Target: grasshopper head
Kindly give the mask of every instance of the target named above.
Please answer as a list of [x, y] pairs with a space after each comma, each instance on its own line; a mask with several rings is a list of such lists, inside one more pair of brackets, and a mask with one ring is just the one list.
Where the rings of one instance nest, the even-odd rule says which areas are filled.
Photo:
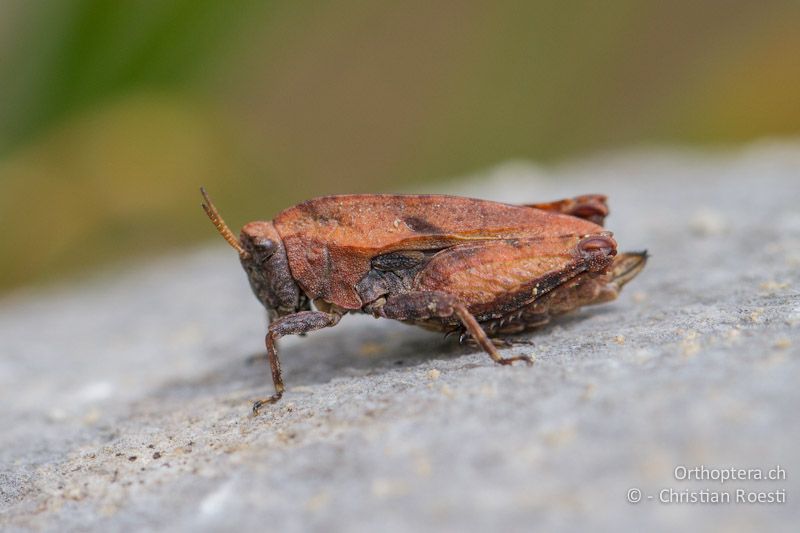
[[204, 189], [200, 188], [205, 200], [203, 208], [223, 238], [238, 252], [242, 265], [246, 272], [253, 292], [269, 313], [271, 319], [293, 313], [301, 308], [301, 296], [299, 288], [292, 278], [284, 245], [273, 224], [267, 221], [250, 222], [244, 226], [238, 240], [225, 223]]
[[282, 240], [271, 222], [257, 221], [246, 224], [242, 230], [240, 239], [247, 256], [240, 256], [243, 267], [247, 273], [253, 292], [267, 309], [271, 317], [287, 315], [298, 311], [300, 307], [300, 290], [291, 275], [286, 252]]

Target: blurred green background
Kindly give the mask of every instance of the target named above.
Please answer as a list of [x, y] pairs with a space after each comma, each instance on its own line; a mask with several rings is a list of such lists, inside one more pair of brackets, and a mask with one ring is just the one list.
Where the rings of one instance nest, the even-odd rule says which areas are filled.
[[527, 0], [388, 2], [344, 0], [330, 2], [170, 0], [3, 0], [0, 4], [0, 256], [0, 291], [92, 270], [93, 266], [218, 238], [199, 208], [198, 185], [206, 184], [232, 227], [273, 213], [304, 198], [329, 193], [412, 190], [416, 184], [459, 175], [514, 157], [550, 162], [592, 151], [642, 144], [727, 145], [765, 136], [797, 135], [800, 130], [800, 1], [654, 0], [579, 1]]

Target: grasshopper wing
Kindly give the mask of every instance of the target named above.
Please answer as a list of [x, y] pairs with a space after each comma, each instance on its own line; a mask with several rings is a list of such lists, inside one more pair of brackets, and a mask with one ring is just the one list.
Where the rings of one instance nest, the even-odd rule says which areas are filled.
[[573, 245], [583, 236], [603, 232], [602, 227], [580, 218], [528, 207], [460, 197], [437, 195], [347, 195], [323, 197], [305, 202], [281, 212], [273, 221], [284, 243], [293, 276], [309, 297], [322, 299], [346, 309], [358, 309], [363, 305], [354, 286], [369, 272], [372, 258], [389, 252], [403, 250], [441, 250], [462, 244], [511, 239], [544, 240], [556, 238], [572, 239]]

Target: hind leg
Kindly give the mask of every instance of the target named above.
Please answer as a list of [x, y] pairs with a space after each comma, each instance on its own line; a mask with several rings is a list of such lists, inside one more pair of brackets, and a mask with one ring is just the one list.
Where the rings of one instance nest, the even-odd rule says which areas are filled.
[[604, 195], [594, 194], [592, 195], [584, 195], [552, 202], [535, 204], [526, 204], [526, 206], [573, 216], [587, 220], [602, 226], [605, 218], [610, 213], [607, 204], [607, 197]]

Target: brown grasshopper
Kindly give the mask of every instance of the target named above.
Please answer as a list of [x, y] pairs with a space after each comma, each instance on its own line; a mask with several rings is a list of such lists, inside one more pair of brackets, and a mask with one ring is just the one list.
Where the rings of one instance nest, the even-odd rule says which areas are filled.
[[615, 300], [623, 285], [636, 276], [646, 264], [647, 252], [617, 253], [615, 239], [602, 226], [608, 210], [604, 195], [587, 195], [550, 203], [517, 205], [445, 195], [348, 195], [320, 197], [283, 210], [271, 221], [253, 221], [244, 226], [238, 240], [225, 223], [203, 188], [204, 210], [226, 241], [237, 251], [254, 293], [267, 310], [270, 321], [265, 343], [276, 393], [255, 403], [252, 411], [281, 399], [284, 388], [275, 342], [281, 337], [335, 326], [346, 313], [365, 313], [449, 333], [456, 333], [479, 344], [495, 362], [506, 365], [516, 361], [533, 362], [529, 356], [502, 357], [494, 344], [504, 342], [496, 337], [518, 333], [547, 323], [551, 317], [587, 305]]

